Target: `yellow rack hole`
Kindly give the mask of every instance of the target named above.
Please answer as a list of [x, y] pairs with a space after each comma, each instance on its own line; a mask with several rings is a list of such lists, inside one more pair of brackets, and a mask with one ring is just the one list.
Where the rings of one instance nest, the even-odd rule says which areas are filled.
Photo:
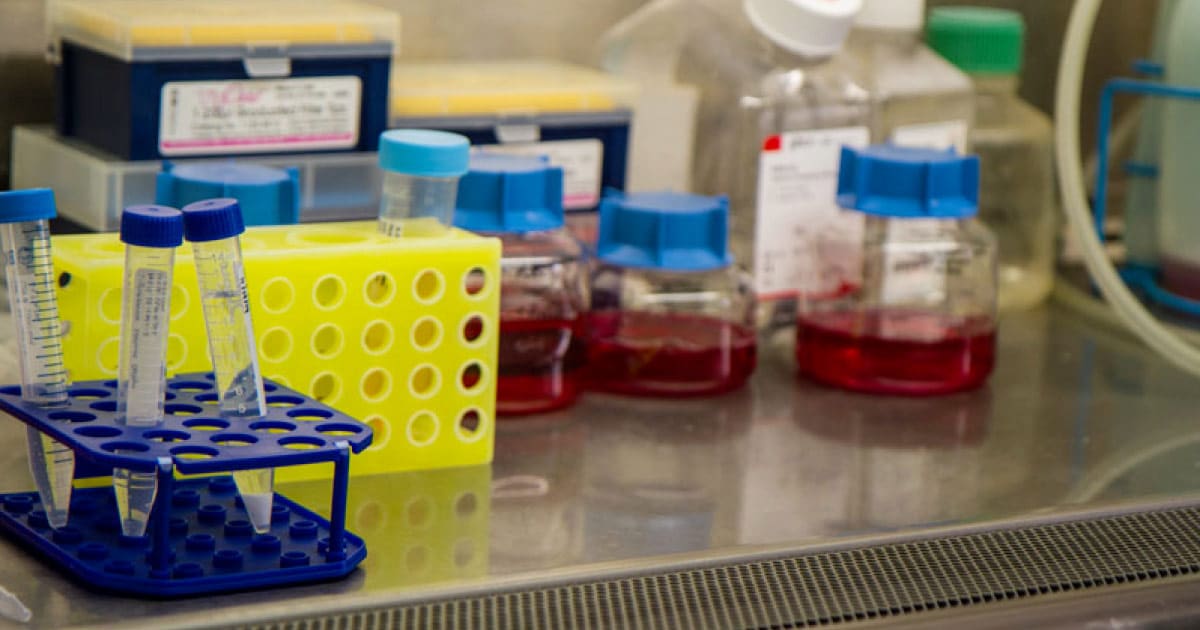
[[365, 350], [369, 353], [374, 354], [381, 354], [390, 349], [393, 343], [394, 334], [391, 325], [387, 322], [383, 320], [377, 320], [368, 324], [364, 330], [362, 342]]
[[364, 374], [361, 384], [361, 392], [364, 398], [375, 403], [389, 396], [392, 388], [391, 381], [391, 376], [389, 372], [382, 368], [371, 368]]
[[420, 411], [409, 419], [406, 430], [409, 443], [414, 446], [419, 447], [428, 446], [435, 441], [439, 432], [439, 423], [437, 417], [427, 411]]
[[273, 327], [264, 332], [261, 339], [261, 352], [264, 359], [271, 362], [280, 362], [285, 360], [291, 355], [293, 347], [293, 341], [290, 333], [284, 327]]
[[318, 327], [314, 333], [312, 339], [312, 350], [315, 355], [321, 358], [327, 359], [335, 357], [342, 351], [344, 343], [343, 333], [339, 327], [329, 322]]
[[261, 302], [264, 309], [272, 314], [279, 314], [287, 311], [292, 307], [295, 296], [295, 291], [293, 285], [286, 277], [276, 277], [264, 283], [261, 294]]
[[465, 274], [463, 281], [463, 289], [465, 294], [469, 297], [477, 298], [482, 297], [487, 288], [487, 275], [483, 268], [478, 267], [474, 267]]
[[410, 380], [410, 393], [415, 396], [422, 398], [427, 398], [437, 393], [440, 388], [440, 383], [441, 377], [436, 367], [430, 364], [424, 364], [416, 368], [412, 373]]
[[344, 281], [340, 277], [332, 275], [326, 275], [321, 278], [315, 283], [313, 291], [313, 298], [316, 305], [320, 308], [327, 310], [331, 310], [340, 306], [344, 299], [346, 290]]
[[422, 271], [418, 274], [414, 283], [414, 296], [420, 302], [427, 304], [433, 303], [440, 299], [444, 290], [444, 280], [441, 274], [437, 270], [431, 269], [427, 269]]
[[369, 276], [364, 287], [364, 295], [368, 304], [375, 306], [384, 306], [391, 302], [395, 294], [395, 282], [391, 275], [385, 272], [377, 272]]
[[341, 393], [341, 383], [336, 374], [329, 372], [323, 372], [314, 377], [310, 387], [311, 396], [320, 402], [328, 404], [337, 401]]
[[427, 316], [418, 320], [413, 326], [411, 336], [413, 346], [422, 351], [430, 351], [437, 347], [441, 342], [442, 330], [441, 323], [435, 318]]
[[372, 429], [373, 433], [372, 443], [369, 449], [373, 450], [382, 448], [386, 446], [390, 440], [391, 436], [391, 429], [390, 424], [384, 417], [376, 415], [371, 417], [366, 420], [366, 424]]

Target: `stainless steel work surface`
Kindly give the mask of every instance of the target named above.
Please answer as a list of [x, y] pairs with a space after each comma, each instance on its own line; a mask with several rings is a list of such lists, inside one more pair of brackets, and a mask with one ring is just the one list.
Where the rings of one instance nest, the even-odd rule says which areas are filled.
[[[499, 423], [494, 466], [358, 478], [352, 482], [348, 524], [368, 541], [369, 557], [355, 574], [342, 582], [176, 601], [147, 601], [92, 594], [8, 542], [0, 542], [0, 582], [33, 611], [33, 624], [46, 627], [143, 622], [146, 626], [225, 624], [269, 614], [425, 598], [652, 569], [656, 565], [761, 554], [770, 550], [951, 525], [1013, 519], [1120, 504], [1153, 502], [1196, 493], [1200, 450], [1200, 383], [1174, 369], [1131, 340], [1055, 307], [1002, 320], [999, 364], [988, 388], [967, 394], [926, 399], [861, 396], [825, 389], [795, 379], [788, 339], [760, 349], [760, 368], [749, 388], [726, 397], [681, 401], [643, 400], [591, 395], [569, 412]], [[0, 491], [29, 490], [21, 430], [10, 420], [0, 430], [10, 446], [0, 457]], [[329, 494], [323, 483], [283, 484], [278, 490], [311, 506], [328, 505]]]

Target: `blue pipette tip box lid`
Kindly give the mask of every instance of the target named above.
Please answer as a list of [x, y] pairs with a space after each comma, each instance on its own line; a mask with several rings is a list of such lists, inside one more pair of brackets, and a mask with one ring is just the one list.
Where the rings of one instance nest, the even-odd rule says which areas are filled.
[[702, 271], [722, 268], [731, 264], [732, 258], [728, 250], [728, 198], [723, 196], [713, 197], [671, 192], [623, 193], [610, 190], [601, 203], [597, 255], [602, 260], [614, 265], [676, 271]]
[[417, 129], [398, 129], [384, 132], [380, 137], [379, 150], [379, 164], [382, 169], [415, 176], [441, 178], [460, 177], [469, 171], [470, 143], [465, 136], [444, 131]]
[[156, 180], [156, 203], [173, 207], [182, 207], [198, 201], [216, 198], [236, 198], [242, 210], [243, 220], [246, 225], [281, 225], [294, 224], [299, 221], [300, 203], [299, 172], [295, 168], [280, 169], [260, 165], [228, 162], [177, 165], [166, 161]]
[[122, 213], [120, 227], [120, 240], [129, 245], [157, 248], [173, 248], [182, 244], [183, 236], [183, 214], [177, 209], [171, 207], [156, 205], [138, 205], [125, 208]]
[[898, 218], [932, 218], [953, 219], [974, 216], [978, 210], [979, 182], [980, 174], [978, 156], [961, 155], [952, 150], [939, 150], [881, 145], [858, 149], [847, 147], [842, 148], [836, 202], [843, 208], [878, 216]]
[[228, 198], [219, 198], [200, 201], [189, 204], [182, 209], [184, 220], [184, 235], [187, 240], [193, 242], [202, 242], [220, 240], [240, 235], [246, 230], [240, 206], [236, 199]]
[[53, 190], [46, 188], [35, 188], [0, 192], [0, 223], [12, 223], [50, 219], [56, 217], [56, 205]]
[[551, 166], [545, 157], [507, 155], [495, 153], [477, 152], [471, 156], [469, 172], [459, 180], [457, 206], [454, 217], [456, 227], [474, 232], [497, 233], [523, 233], [556, 229], [563, 226], [563, 172], [561, 168]]

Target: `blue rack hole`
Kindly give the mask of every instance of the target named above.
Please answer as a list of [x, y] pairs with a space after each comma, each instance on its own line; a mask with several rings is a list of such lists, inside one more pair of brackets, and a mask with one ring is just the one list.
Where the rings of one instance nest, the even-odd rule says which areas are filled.
[[172, 573], [174, 578], [181, 579], [190, 579], [202, 577], [204, 572], [200, 564], [194, 563], [183, 563], [175, 566]]
[[198, 491], [191, 489], [182, 489], [174, 492], [172, 499], [172, 505], [179, 507], [193, 507], [199, 505], [200, 495]]
[[203, 373], [202, 378], [203, 378], [210, 381], [215, 381], [215, 375], [213, 372]]
[[107, 390], [95, 388], [85, 388], [82, 387], [69, 389], [67, 394], [72, 398], [83, 400], [107, 398], [111, 396], [111, 392]]
[[143, 432], [143, 438], [147, 440], [163, 443], [168, 443], [186, 441], [192, 437], [189, 433], [182, 431], [159, 429]]
[[323, 420], [332, 418], [334, 414], [327, 410], [311, 408], [301, 408], [288, 411], [286, 415], [297, 420], [304, 420], [308, 421], [317, 420]]
[[181, 403], [172, 403], [164, 406], [164, 413], [171, 415], [187, 416], [200, 414], [204, 411], [202, 407], [198, 406]]
[[196, 431], [217, 431], [227, 429], [231, 424], [227, 421], [222, 419], [212, 418], [194, 418], [183, 421], [183, 426]]
[[112, 400], [103, 400], [89, 404], [89, 409], [107, 413], [113, 413], [117, 411], [117, 402]]
[[114, 389], [118, 388], [118, 382], [115, 378], [110, 380], [107, 380], [102, 383], [103, 386]]
[[311, 450], [325, 447], [326, 441], [319, 438], [307, 436], [292, 436], [279, 439], [279, 445], [291, 450]]
[[357, 435], [363, 431], [363, 427], [347, 423], [328, 423], [316, 426], [316, 431], [326, 436], [335, 437], [341, 437]]
[[105, 565], [104, 569], [106, 572], [124, 575], [133, 575], [135, 570], [134, 564], [127, 560], [115, 560]]
[[14, 513], [25, 513], [30, 511], [35, 502], [34, 497], [26, 495], [7, 496], [4, 501], [4, 510]]
[[263, 386], [264, 388], [264, 392], [269, 394], [275, 392], [280, 388], [278, 386], [272, 383], [268, 382], [264, 382]]
[[212, 551], [215, 547], [215, 537], [209, 534], [202, 533], [189, 535], [185, 540], [185, 547], [187, 551], [200, 552]]
[[79, 546], [77, 550], [77, 555], [82, 559], [89, 561], [97, 561], [105, 559], [109, 554], [109, 549], [107, 545], [97, 542], [90, 542]]
[[278, 395], [271, 395], [266, 397], [267, 406], [278, 407], [294, 407], [302, 404], [306, 401], [302, 397], [283, 394]]
[[228, 476], [220, 476], [211, 478], [208, 483], [209, 491], [215, 494], [230, 494], [237, 491], [236, 483], [232, 477]]
[[183, 392], [204, 392], [212, 390], [215, 386], [211, 383], [202, 381], [177, 381], [169, 383], [168, 387], [173, 390]]
[[316, 538], [319, 531], [318, 523], [308, 520], [302, 520], [294, 523], [289, 527], [289, 533], [294, 538], [304, 540]]
[[52, 535], [52, 540], [61, 545], [74, 545], [83, 542], [84, 538], [84, 532], [77, 528], [72, 526], [67, 526], [54, 531]]
[[226, 522], [224, 526], [224, 533], [226, 537], [248, 537], [254, 534], [254, 527], [248, 520], [237, 519]]
[[49, 524], [47, 516], [44, 510], [35, 510], [30, 512], [27, 518], [27, 522], [29, 526], [35, 529], [41, 530], [49, 528]]
[[171, 454], [176, 457], [183, 459], [191, 459], [196, 460], [213, 458], [219, 455], [218, 449], [210, 447], [197, 445], [186, 445], [175, 447], [170, 449]]
[[79, 411], [58, 411], [49, 413], [47, 417], [52, 420], [79, 423], [91, 422], [97, 419], [96, 415], [91, 413]]
[[276, 524], [287, 523], [290, 518], [291, 510], [287, 506], [276, 503], [272, 506], [271, 523]]
[[288, 433], [296, 430], [298, 425], [283, 421], [267, 420], [269, 421], [261, 421], [250, 423], [249, 428], [254, 431], [266, 433], [277, 434]]
[[222, 569], [229, 569], [233, 570], [242, 568], [244, 559], [243, 555], [240, 551], [233, 549], [223, 549], [214, 553], [213, 560], [214, 567]]
[[169, 535], [178, 537], [186, 535], [189, 528], [188, 521], [180, 517], [172, 517], [168, 522], [168, 527]]
[[74, 433], [83, 437], [96, 438], [113, 438], [121, 435], [122, 431], [116, 427], [104, 426], [85, 426], [74, 429]]
[[14, 385], [10, 386], [6, 386], [0, 389], [0, 394], [12, 396], [19, 396], [21, 392], [20, 386]]
[[290, 551], [282, 554], [280, 562], [281, 567], [286, 568], [302, 566], [308, 566], [310, 562], [309, 554], [299, 551]]
[[210, 438], [212, 442], [220, 446], [239, 447], [243, 447], [250, 446], [258, 442], [258, 438], [252, 435], [247, 434], [229, 433], [222, 433], [213, 436]]
[[207, 392], [195, 395], [193, 398], [194, 401], [207, 405], [217, 405], [219, 398], [217, 394], [213, 392]]
[[281, 540], [276, 536], [269, 534], [254, 536], [251, 546], [252, 550], [256, 553], [269, 554], [279, 554], [281, 550], [282, 546]]
[[144, 443], [128, 441], [116, 441], [101, 444], [101, 448], [107, 452], [118, 454], [123, 453], [138, 453], [150, 451], [150, 446]]

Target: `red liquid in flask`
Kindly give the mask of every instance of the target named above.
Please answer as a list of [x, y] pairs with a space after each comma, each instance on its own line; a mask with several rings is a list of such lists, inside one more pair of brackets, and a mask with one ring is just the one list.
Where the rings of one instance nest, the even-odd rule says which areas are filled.
[[971, 389], [982, 385], [993, 370], [995, 356], [995, 324], [987, 317], [953, 318], [936, 314], [882, 311], [863, 313], [832, 313], [803, 316], [798, 323], [796, 353], [800, 373], [822, 383], [853, 390], [872, 393], [911, 395], [933, 395]]
[[629, 312], [596, 313], [590, 317], [589, 370], [592, 384], [599, 390], [635, 395], [684, 396], [712, 394], [730, 391], [742, 386], [756, 367], [756, 340], [754, 330], [718, 319], [698, 316]]
[[575, 401], [580, 391], [578, 368], [582, 365], [585, 354], [579, 331], [579, 322], [571, 320], [507, 320], [502, 317], [500, 328], [496, 413], [507, 415], [541, 413], [566, 407]]

